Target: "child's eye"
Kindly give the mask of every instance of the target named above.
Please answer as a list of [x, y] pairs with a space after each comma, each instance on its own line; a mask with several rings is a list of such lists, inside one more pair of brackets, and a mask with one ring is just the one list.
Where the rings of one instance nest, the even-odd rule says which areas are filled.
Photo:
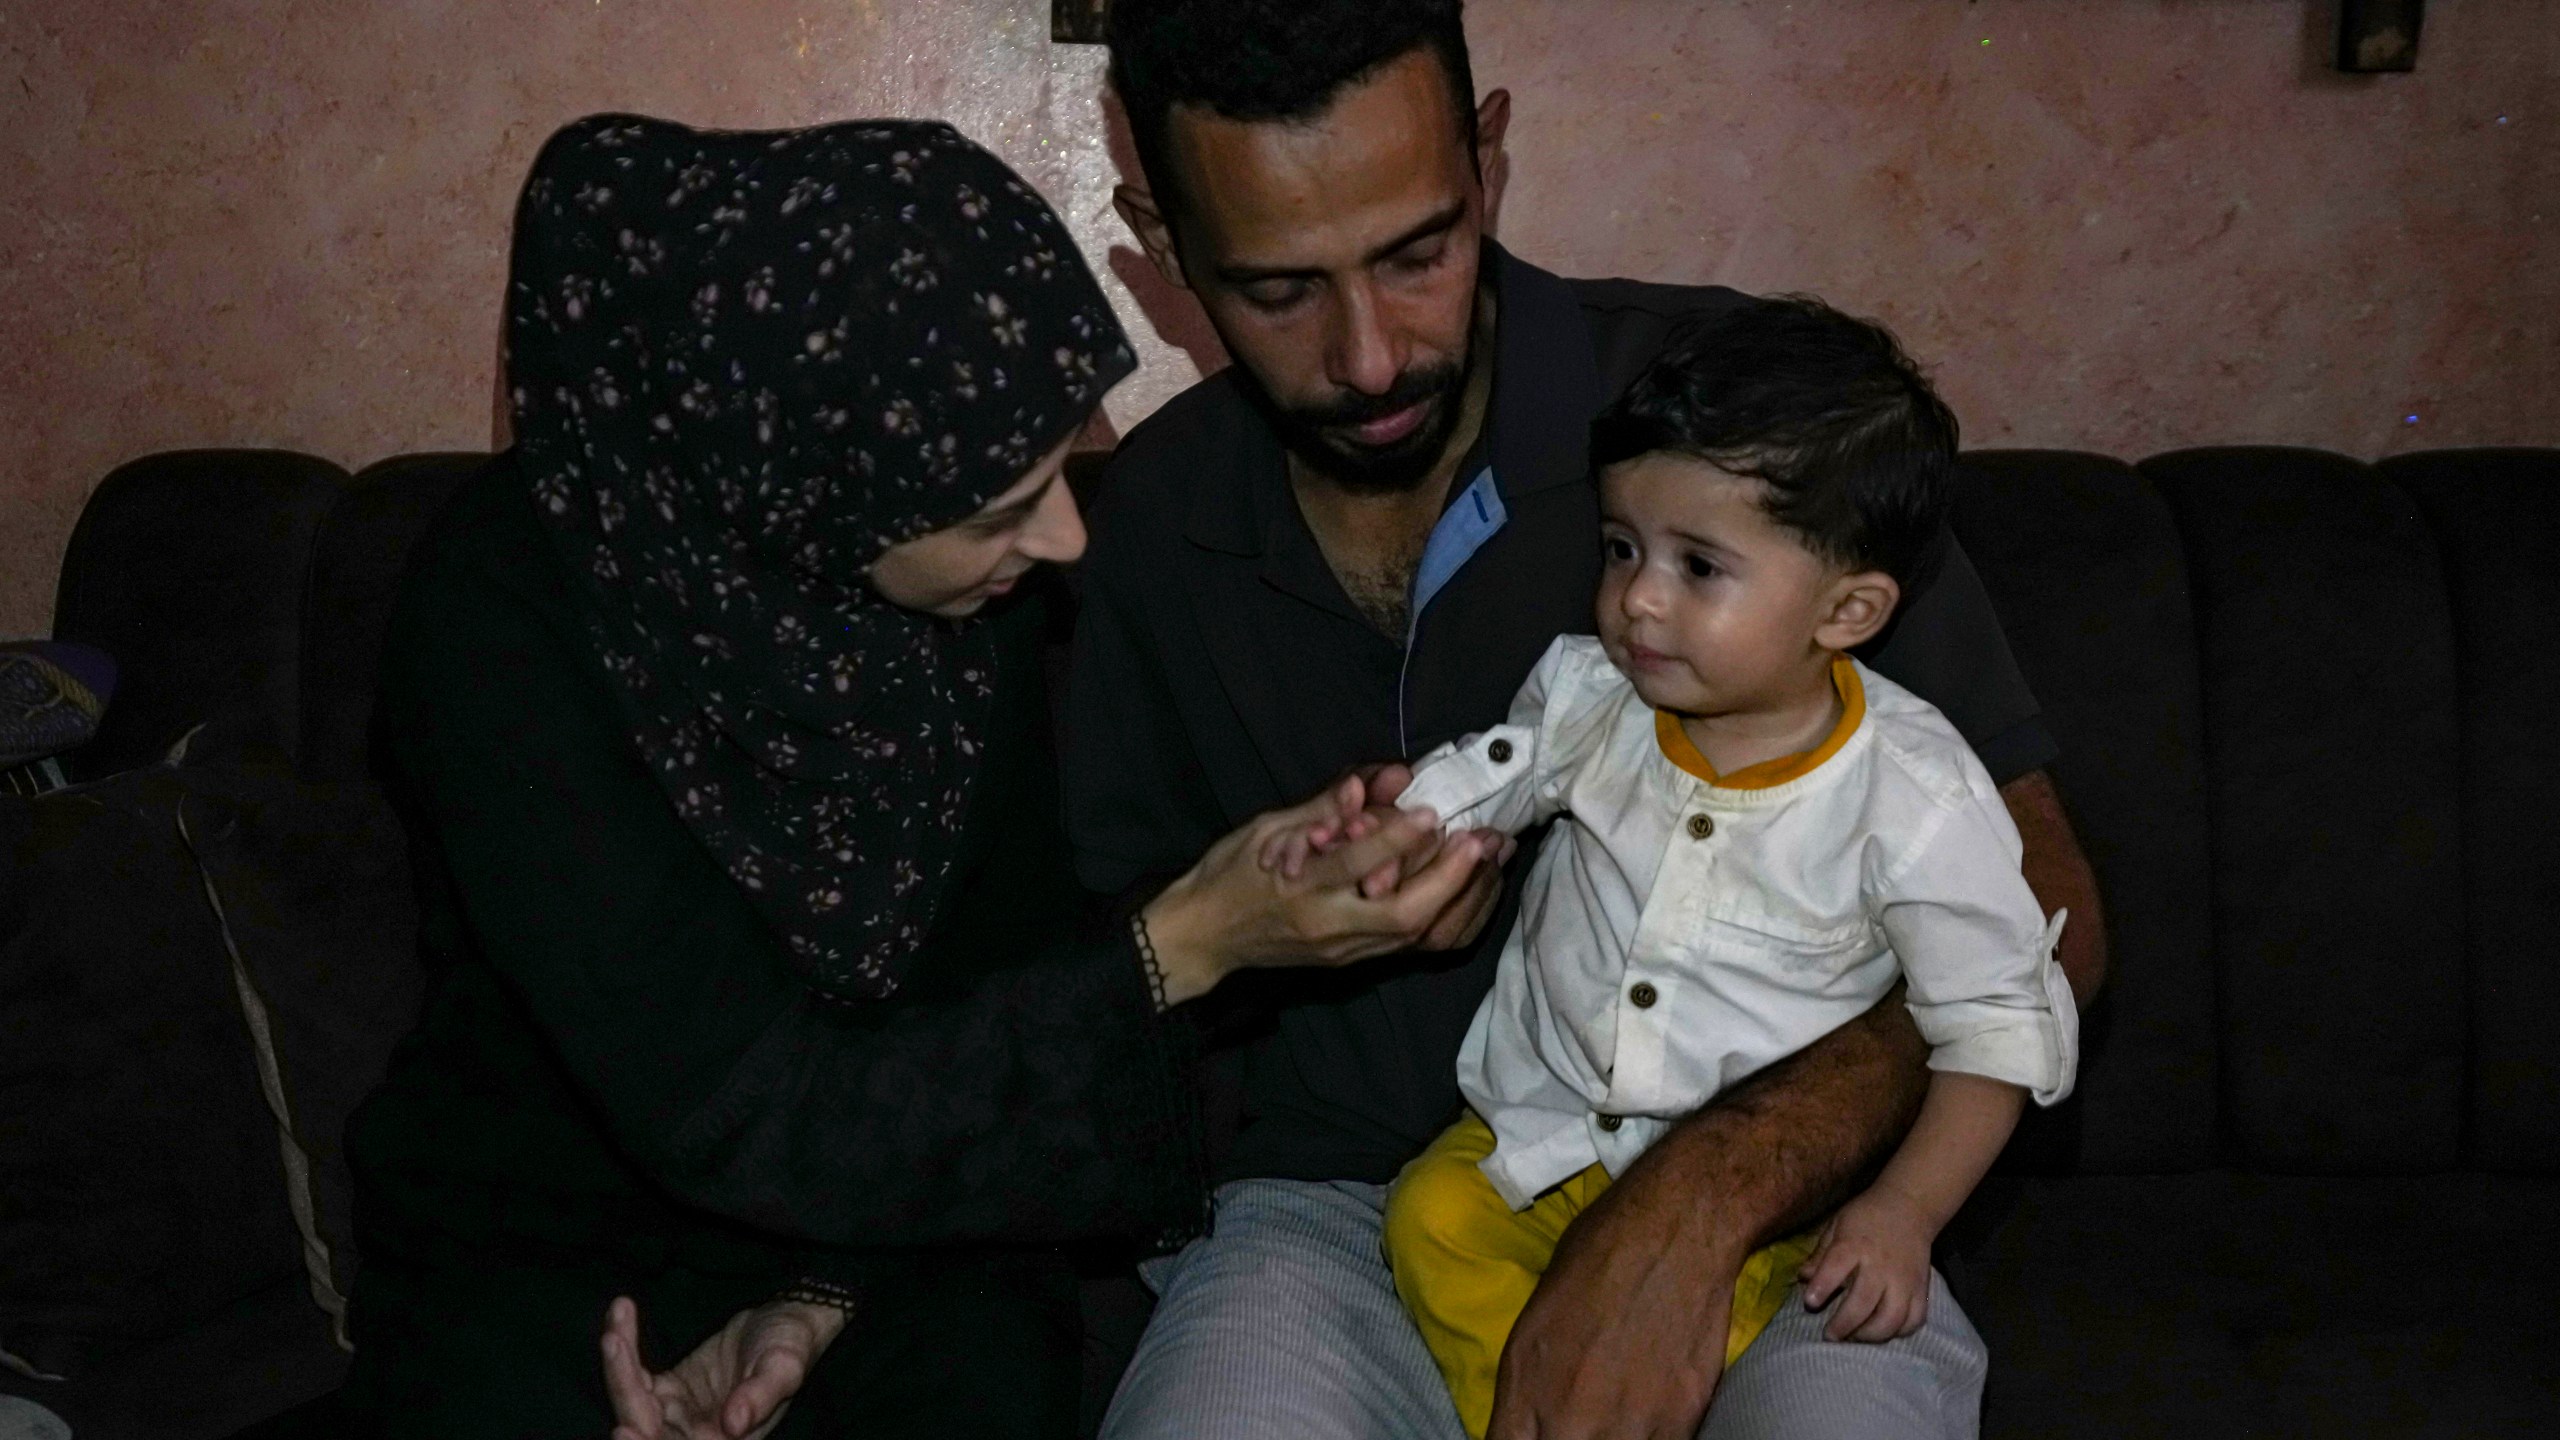
[[1632, 562], [1636, 557], [1634, 543], [1622, 537], [1610, 536], [1603, 539], [1604, 556], [1609, 561], [1619, 563]]
[[1684, 557], [1684, 566], [1688, 574], [1694, 578], [1707, 578], [1715, 573], [1716, 568], [1713, 562], [1705, 556], [1697, 554], [1691, 554]]

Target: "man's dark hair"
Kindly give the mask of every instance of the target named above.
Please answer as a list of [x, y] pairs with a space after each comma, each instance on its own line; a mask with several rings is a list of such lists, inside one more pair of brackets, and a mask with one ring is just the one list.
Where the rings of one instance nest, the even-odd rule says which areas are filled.
[[1113, 0], [1106, 19], [1112, 82], [1129, 122], [1141, 165], [1168, 215], [1173, 205], [1165, 153], [1170, 113], [1175, 105], [1197, 106], [1234, 121], [1300, 121], [1318, 116], [1342, 91], [1401, 57], [1426, 46], [1438, 55], [1471, 158], [1476, 144], [1475, 96], [1462, 22], [1463, 0]]
[[1748, 301], [1683, 323], [1658, 357], [1592, 425], [1592, 461], [1602, 467], [1658, 451], [1684, 455], [1764, 483], [1763, 507], [1773, 520], [1803, 538], [1814, 552], [1849, 571], [1881, 570], [1909, 590], [1928, 566], [1951, 504], [1958, 422], [1892, 335], [1879, 324], [1852, 318], [1809, 296], [1783, 296]]

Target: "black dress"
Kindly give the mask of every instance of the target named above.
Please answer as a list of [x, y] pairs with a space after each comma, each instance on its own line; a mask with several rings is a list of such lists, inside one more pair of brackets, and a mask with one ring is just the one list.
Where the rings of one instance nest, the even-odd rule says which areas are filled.
[[1126, 934], [1096, 914], [1069, 872], [1041, 672], [1042, 600], [1028, 594], [989, 621], [1001, 636], [996, 718], [970, 802], [957, 889], [907, 987], [892, 1001], [843, 1003], [809, 989], [747, 900], [680, 822], [629, 740], [516, 468], [503, 455], [464, 492], [421, 550], [394, 621], [381, 696], [383, 732], [418, 847], [431, 992], [422, 1022], [350, 1129], [364, 1267], [353, 1300], [357, 1397], [400, 1436], [599, 1436], [607, 1426], [595, 1336], [612, 1295], [638, 1297], [648, 1363], [669, 1366], [736, 1310], [803, 1276], [851, 1285], [863, 1298], [789, 1418], [785, 1434], [1063, 1434], [1074, 1422], [1078, 1335], [1065, 1247], [1087, 1240], [1179, 1240], [1204, 1214], [1204, 1169], [1188, 1071], [1196, 1041], [1187, 1023], [1156, 1018]]

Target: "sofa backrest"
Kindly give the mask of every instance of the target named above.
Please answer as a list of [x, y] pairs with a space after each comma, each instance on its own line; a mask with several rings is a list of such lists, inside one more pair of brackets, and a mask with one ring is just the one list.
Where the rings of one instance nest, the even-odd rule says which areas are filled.
[[2089, 1011], [2081, 1095], [2021, 1138], [2038, 1167], [2140, 1172], [2214, 1164], [2292, 1172], [2560, 1171], [2560, 1037], [2543, 1018], [2560, 998], [2560, 893], [2534, 843], [2560, 787], [2539, 746], [2560, 693], [2560, 595], [2534, 581], [2560, 537], [2560, 451], [2434, 452], [2370, 466], [2324, 451], [2254, 447], [2177, 452], [2127, 467], [2099, 456], [1994, 451], [1967, 456], [1957, 522], [2064, 749], [2055, 773], [2097, 869], [2109, 911], [2113, 967], [2105, 996]]
[[301, 618], [304, 639], [298, 685], [299, 770], [312, 779], [332, 781], [358, 779], [370, 773], [369, 738], [383, 643], [409, 552], [449, 499], [490, 457], [478, 451], [404, 455], [380, 461], [358, 472], [315, 532]]
[[2560, 449], [2431, 452], [2394, 457], [2377, 468], [2415, 501], [2434, 531], [2447, 581], [2454, 632], [2462, 774], [2459, 788], [2469, 1059], [2465, 1108], [2467, 1160], [2485, 1169], [2560, 1172], [2560, 865], [2552, 828], [2560, 810], [2560, 760], [2551, 753], [2560, 715], [2560, 598], [2554, 595], [2554, 559], [2560, 559]]
[[201, 450], [155, 454], [112, 471], [91, 494], [67, 547], [57, 592], [54, 635], [102, 648], [118, 661], [118, 685], [96, 737], [71, 758], [76, 778], [94, 778], [158, 760], [181, 735], [210, 720], [227, 728], [229, 739], [295, 752], [298, 736], [302, 595], [316, 530], [343, 490], [347, 473], [329, 461], [285, 451]]
[[[1986, 451], [1965, 456], [1955, 520], [2064, 751], [2054, 773], [2102, 882], [2114, 962], [2106, 993], [2084, 1018], [2088, 1046], [2078, 1095], [2023, 1133], [2018, 1152], [2035, 1169], [2154, 1173], [2224, 1165], [2283, 1171], [2560, 1170], [2559, 898], [2541, 829], [2560, 808], [2560, 769], [2542, 753], [2560, 697], [2560, 596], [2541, 576], [2560, 546], [2560, 450], [2460, 451], [2401, 456], [2374, 467], [2321, 451], [2239, 448], [2179, 452], [2140, 463], [2061, 451]], [[480, 455], [399, 456], [348, 480], [325, 462], [271, 452], [190, 452], [134, 462], [101, 485], [66, 557], [58, 633], [113, 652], [127, 673], [84, 774], [148, 761], [189, 725], [212, 718], [271, 736], [315, 780], [360, 776], [384, 621], [408, 550]]]
[[2131, 466], [2109, 457], [2056, 451], [1989, 451], [1963, 457], [1954, 524], [2000, 612], [2015, 657], [2029, 678], [2062, 750], [2053, 775], [2101, 882], [2112, 961], [2104, 996], [2084, 1017], [2084, 1062], [2075, 1096], [2056, 1111], [2031, 1115], [2010, 1158], [2036, 1170], [2174, 1171], [2217, 1162], [2219, 1062], [2211, 928], [2203, 898], [2210, 888], [2201, 686], [2184, 553], [2167, 506]]

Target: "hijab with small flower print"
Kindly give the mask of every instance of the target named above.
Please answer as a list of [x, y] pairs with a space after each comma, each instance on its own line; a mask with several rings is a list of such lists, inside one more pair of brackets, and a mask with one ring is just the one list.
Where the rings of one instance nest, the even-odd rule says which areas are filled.
[[889, 604], [868, 587], [866, 569], [887, 547], [969, 516], [1080, 425], [1135, 361], [1101, 293], [1053, 210], [991, 154], [942, 123], [879, 120], [784, 132], [704, 132], [649, 119], [610, 115], [573, 123], [548, 142], [519, 201], [508, 300], [508, 370], [518, 462], [567, 564], [596, 649], [642, 755], [679, 816], [778, 931], [813, 984], [842, 999], [887, 997], [932, 925], [956, 851], [995, 680], [993, 648], [983, 624], [939, 620]]

